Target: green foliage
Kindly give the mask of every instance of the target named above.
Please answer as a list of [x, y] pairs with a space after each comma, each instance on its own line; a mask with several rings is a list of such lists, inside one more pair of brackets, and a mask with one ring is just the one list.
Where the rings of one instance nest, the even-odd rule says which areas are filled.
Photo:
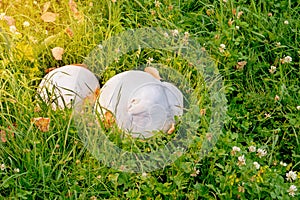
[[[153, 0], [112, 1], [106, 0], [76, 1], [79, 14], [72, 12], [67, 1], [50, 1], [49, 12], [57, 13], [59, 17], [53, 22], [44, 22], [40, 17], [46, 1], [0, 1], [0, 188], [0, 197], [6, 199], [106, 199], [289, 199], [293, 198], [288, 191], [291, 185], [298, 187], [294, 199], [299, 199], [300, 181], [300, 107], [299, 64], [300, 47], [299, 30], [300, 7], [299, 1], [259, 0], [228, 1], [191, 0], [179, 1], [161, 0], [159, 5]], [[122, 31], [143, 27], [161, 27], [177, 30], [182, 33], [187, 32], [201, 44], [216, 63], [223, 78], [228, 104], [228, 118], [224, 123], [223, 133], [217, 143], [204, 159], [199, 159], [199, 150], [207, 130], [211, 115], [205, 89], [199, 87], [199, 108], [207, 108], [207, 113], [199, 121], [200, 127], [195, 135], [194, 142], [173, 164], [156, 171], [140, 174], [121, 172], [108, 167], [99, 162], [86, 148], [78, 135], [70, 110], [54, 111], [44, 104], [37, 112], [36, 87], [48, 68], [83, 62], [85, 57], [102, 41]], [[186, 75], [190, 85], [194, 85], [201, 77], [196, 77], [192, 68], [184, 61], [166, 52], [156, 52], [145, 49], [138, 58], [134, 52], [124, 56], [107, 68], [107, 72], [102, 76], [103, 83], [109, 78], [122, 71], [135, 68], [143, 63], [150, 57]], [[126, 150], [141, 151], [154, 150], [161, 147], [173, 137], [169, 136], [151, 139], [148, 143], [127, 139], [122, 141], [119, 136], [112, 136], [110, 140]], [[51, 119], [49, 132], [42, 132], [31, 122], [34, 117], [47, 117]], [[64, 48], [63, 60], [54, 60], [50, 50], [57, 46]], [[250, 145], [266, 150], [267, 154], [260, 158], [257, 152], [249, 152]], [[16, 32], [12, 31], [8, 22], [1, 13], [14, 19]], [[286, 175], [290, 170], [297, 173], [297, 179], [288, 181]], [[291, 56], [292, 62], [283, 61], [286, 56]], [[253, 162], [259, 162], [260, 168], [256, 169]], [[245, 165], [238, 160], [244, 155]], [[235, 146], [239, 147], [241, 151], [233, 152]], [[24, 26], [25, 21], [29, 22], [30, 26]], [[3, 136], [7, 141], [3, 142]]]

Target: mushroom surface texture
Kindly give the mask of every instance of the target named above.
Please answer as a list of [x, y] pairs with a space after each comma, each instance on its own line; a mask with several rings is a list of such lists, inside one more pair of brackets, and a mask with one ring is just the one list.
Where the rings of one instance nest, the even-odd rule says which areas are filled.
[[69, 65], [58, 68], [51, 71], [44, 77], [40, 83], [37, 91], [43, 101], [51, 105], [52, 109], [56, 110], [57, 108], [62, 109], [67, 107], [70, 108], [74, 105], [75, 109], [80, 109], [85, 101], [93, 101], [94, 95], [99, 91], [100, 85], [98, 80], [96, 76], [92, 72], [85, 68], [77, 65]]
[[153, 131], [160, 131], [167, 132], [175, 122], [174, 116], [179, 116], [183, 114], [183, 96], [181, 92], [177, 87], [170, 83], [160, 81], [149, 73], [136, 70], [131, 70], [116, 75], [107, 81], [101, 89], [96, 105], [96, 110], [102, 117], [107, 112], [111, 112], [114, 116], [118, 127], [130, 133], [134, 138], [148, 138], [153, 136]]

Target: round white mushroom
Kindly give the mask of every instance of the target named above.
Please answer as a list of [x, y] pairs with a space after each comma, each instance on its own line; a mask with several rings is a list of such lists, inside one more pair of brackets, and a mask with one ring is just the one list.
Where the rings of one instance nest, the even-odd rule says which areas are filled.
[[42, 80], [39, 85], [38, 89], [38, 93], [42, 99], [42, 100], [51, 105], [52, 109], [56, 110], [57, 108], [62, 109], [66, 107], [70, 108], [73, 104], [76, 109], [80, 109], [85, 99], [91, 98], [100, 87], [99, 82], [96, 76], [92, 72], [85, 68], [81, 66], [75, 65], [67, 65], [53, 70], [48, 73]]
[[96, 111], [101, 114], [99, 115], [104, 117], [106, 112], [110, 112], [114, 115], [117, 125], [122, 129], [129, 132], [134, 137], [148, 138], [153, 136], [153, 131], [162, 131], [167, 132], [170, 128], [174, 127], [175, 119], [173, 117], [183, 115], [183, 96], [179, 89], [171, 83], [165, 82], [161, 82], [158, 77], [142, 71], [133, 70], [131, 71], [127, 71], [116, 75], [107, 81], [101, 89], [99, 97], [96, 106]]

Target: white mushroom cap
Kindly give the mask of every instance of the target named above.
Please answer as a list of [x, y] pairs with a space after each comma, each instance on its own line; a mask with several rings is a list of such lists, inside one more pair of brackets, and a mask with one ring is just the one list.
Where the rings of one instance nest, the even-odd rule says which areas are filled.
[[95, 91], [99, 90], [100, 87], [99, 82], [95, 75], [87, 69], [83, 67], [75, 65], [67, 65], [53, 70], [48, 73], [42, 80], [38, 88], [38, 93], [45, 102], [50, 103], [53, 109], [70, 107], [73, 103], [76, 109], [80, 108], [84, 100], [94, 94]]
[[117, 125], [124, 130], [129, 131], [133, 137], [142, 137], [147, 138], [153, 136], [152, 132], [161, 130], [165, 132], [169, 130], [174, 122], [174, 116], [182, 115], [183, 111], [183, 96], [179, 89], [170, 83], [162, 82], [149, 74], [145, 72], [132, 70], [121, 73], [108, 80], [101, 90], [96, 109], [100, 113], [104, 114], [108, 110], [114, 114]]

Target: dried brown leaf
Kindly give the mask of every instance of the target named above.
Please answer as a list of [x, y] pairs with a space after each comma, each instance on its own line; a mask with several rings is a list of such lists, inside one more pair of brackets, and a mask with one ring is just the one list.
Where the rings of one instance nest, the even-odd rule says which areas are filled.
[[49, 130], [50, 122], [50, 118], [39, 117], [37, 118], [33, 118], [32, 120], [35, 125], [35, 127], [36, 125], [38, 129], [43, 132], [48, 132]]
[[159, 80], [161, 80], [161, 78], [159, 74], [159, 72], [156, 68], [152, 67], [147, 67], [143, 70], [146, 72], [150, 74], [155, 78]]
[[56, 61], [57, 60], [62, 60], [62, 56], [64, 52], [64, 49], [60, 47], [55, 47], [51, 50], [52, 52], [52, 54]]
[[43, 5], [42, 11], [43, 13], [47, 12], [51, 4], [51, 2], [49, 1], [47, 2]]
[[46, 12], [41, 15], [41, 19], [45, 22], [54, 22], [56, 19], [58, 15], [57, 13], [47, 12]]

